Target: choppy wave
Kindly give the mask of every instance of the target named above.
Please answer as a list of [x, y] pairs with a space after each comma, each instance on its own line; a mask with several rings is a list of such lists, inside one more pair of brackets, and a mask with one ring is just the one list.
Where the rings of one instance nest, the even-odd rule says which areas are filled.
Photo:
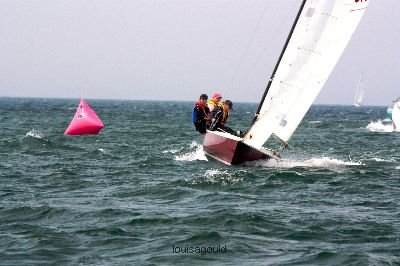
[[24, 136], [19, 139], [17, 143], [23, 147], [29, 148], [30, 147], [45, 147], [50, 144], [50, 141], [45, 135], [42, 131], [34, 129], [33, 129], [28, 132]]
[[208, 160], [203, 150], [203, 146], [200, 144], [196, 142], [192, 142], [190, 145], [189, 149], [190, 151], [183, 154], [182, 154], [175, 156], [175, 160], [182, 161], [194, 161], [199, 160], [206, 161]]
[[393, 158], [389, 159], [387, 159], [374, 157], [370, 159], [370, 160], [378, 162], [395, 162], [395, 160]]
[[165, 150], [161, 153], [167, 154], [168, 153], [175, 154], [179, 152], [181, 150], [177, 149], [171, 149], [169, 150]]
[[100, 148], [97, 150], [103, 154], [108, 154], [109, 152], [104, 149]]
[[218, 184], [222, 186], [224, 186], [238, 183], [239, 182], [243, 181], [245, 172], [217, 169], [208, 169], [201, 176], [193, 179], [186, 179], [186, 181], [192, 184]]
[[31, 138], [29, 137], [33, 138], [40, 139], [45, 139], [45, 135], [39, 130], [33, 129], [26, 133], [26, 135], [21, 139], [27, 138]]
[[[397, 150], [400, 135], [389, 133], [371, 133], [365, 127], [371, 122], [385, 117], [386, 107], [357, 108], [338, 106], [313, 106], [307, 114], [306, 120], [296, 131], [290, 143], [291, 148], [284, 151], [281, 161], [260, 161], [250, 165], [229, 166], [213, 160], [207, 161], [201, 146], [201, 137], [194, 131], [189, 117], [194, 104], [182, 102], [177, 103], [144, 101], [91, 101], [109, 129], [98, 135], [73, 137], [62, 135], [70, 120], [67, 109], [76, 110], [76, 100], [0, 99], [0, 113], [7, 116], [0, 122], [0, 230], [7, 233], [0, 238], [0, 260], [2, 265], [40, 265], [44, 264], [93, 265], [225, 264], [282, 265], [294, 264], [309, 265], [398, 265], [399, 244], [399, 181], [400, 165]], [[212, 255], [180, 254], [172, 253], [173, 244], [182, 246], [227, 245], [227, 254]], [[229, 122], [234, 129], [247, 128], [258, 105], [238, 103]], [[381, 124], [391, 123], [382, 119]]]
[[273, 160], [263, 161], [259, 161], [255, 163], [258, 167], [259, 166], [274, 168], [290, 168], [298, 167], [321, 168], [328, 168], [328, 169], [337, 167], [354, 166], [363, 165], [361, 162], [345, 161], [337, 159], [333, 159], [328, 157], [322, 157], [318, 158], [314, 158], [302, 160], [292, 159]]
[[386, 119], [384, 120], [379, 120], [376, 122], [372, 122], [367, 125], [366, 128], [367, 129], [372, 132], [392, 132], [394, 131], [393, 128], [391, 121], [392, 120]]

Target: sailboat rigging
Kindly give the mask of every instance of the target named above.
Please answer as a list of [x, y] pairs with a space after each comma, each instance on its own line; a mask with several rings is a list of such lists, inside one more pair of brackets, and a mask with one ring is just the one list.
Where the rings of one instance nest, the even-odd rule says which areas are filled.
[[[280, 154], [287, 145], [289, 140], [292, 136], [329, 76], [348, 43], [370, 1], [362, 0], [303, 0], [273, 72], [261, 100], [251, 127], [243, 138], [236, 137], [224, 132], [214, 131], [207, 131], [203, 143], [203, 151], [209, 156], [227, 164], [238, 164], [248, 161], [263, 159], [280, 158]], [[276, 149], [267, 149], [262, 146], [270, 141], [271, 136], [277, 139], [281, 146]]]

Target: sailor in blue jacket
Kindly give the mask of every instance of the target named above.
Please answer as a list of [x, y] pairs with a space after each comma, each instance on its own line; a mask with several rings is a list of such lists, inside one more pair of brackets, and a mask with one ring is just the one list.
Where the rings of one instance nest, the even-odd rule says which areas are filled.
[[209, 119], [210, 119], [210, 111], [207, 105], [208, 96], [205, 94], [201, 94], [199, 98], [199, 101], [195, 102], [195, 104], [194, 108], [192, 112], [192, 121], [196, 129], [199, 133], [204, 134], [206, 133], [206, 124]]

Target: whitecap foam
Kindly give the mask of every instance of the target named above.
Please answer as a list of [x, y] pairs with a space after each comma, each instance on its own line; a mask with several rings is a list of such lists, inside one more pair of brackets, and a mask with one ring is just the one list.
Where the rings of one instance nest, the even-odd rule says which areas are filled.
[[[367, 125], [366, 128], [367, 129], [372, 132], [394, 132], [393, 127], [391, 123], [391, 121], [392, 120], [386, 121], [386, 119], [382, 121], [380, 120], [379, 120], [376, 122], [372, 122]], [[389, 122], [390, 122], [390, 123], [386, 123]]]
[[204, 179], [209, 182], [216, 183], [220, 183], [223, 185], [225, 185], [229, 183], [235, 183], [239, 182], [243, 180], [243, 177], [240, 177], [235, 175], [231, 172], [227, 170], [211, 169], [206, 171], [204, 175]]
[[371, 160], [378, 162], [394, 162], [394, 159], [383, 159], [375, 157], [371, 158]]
[[317, 124], [322, 122], [317, 120], [315, 121], [309, 121], [309, 124]]
[[180, 151], [176, 149], [172, 149], [170, 150], [166, 150], [161, 153], [167, 154], [168, 153], [175, 154]]
[[25, 137], [31, 137], [39, 139], [44, 139], [45, 137], [45, 135], [41, 132], [37, 130], [33, 129], [31, 130], [27, 133], [26, 133]]
[[192, 150], [188, 152], [180, 155], [175, 156], [175, 160], [182, 161], [193, 161], [200, 160], [207, 161], [207, 159], [203, 150], [203, 146], [194, 141], [190, 144], [190, 145], [189, 149]]
[[333, 159], [328, 157], [321, 157], [319, 158], [313, 158], [304, 160], [292, 159], [273, 160], [263, 161], [259, 161], [255, 163], [260, 166], [275, 168], [284, 168], [303, 167], [307, 167], [314, 168], [312, 167], [325, 168], [332, 168], [344, 166], [364, 165], [360, 162], [355, 162], [351, 160], [349, 161], [345, 161], [337, 159]]
[[242, 176], [240, 176], [231, 171], [227, 170], [215, 169], [208, 169], [210, 170], [206, 170], [204, 174], [199, 178], [198, 178], [191, 180], [185, 180], [193, 184], [206, 183], [217, 183], [223, 185], [234, 184], [242, 181], [245, 178]]
[[103, 154], [107, 155], [108, 153], [105, 149], [99, 148], [98, 151], [99, 151]]

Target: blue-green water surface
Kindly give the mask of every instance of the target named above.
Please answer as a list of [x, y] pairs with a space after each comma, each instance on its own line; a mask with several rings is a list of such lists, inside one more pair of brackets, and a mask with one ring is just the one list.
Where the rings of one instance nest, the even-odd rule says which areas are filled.
[[[80, 99], [50, 99], [0, 98], [0, 265], [290, 265], [400, 265], [400, 133], [392, 132], [390, 123], [386, 119], [386, 107], [312, 106], [284, 152], [282, 161], [261, 161], [240, 166], [227, 166], [214, 161], [207, 161], [202, 150], [202, 136], [195, 131], [190, 119], [193, 102], [122, 101], [86, 99], [106, 126], [99, 135], [81, 136], [67, 136], [63, 134], [74, 114]], [[229, 122], [236, 129], [247, 130], [258, 104], [235, 103]]]

